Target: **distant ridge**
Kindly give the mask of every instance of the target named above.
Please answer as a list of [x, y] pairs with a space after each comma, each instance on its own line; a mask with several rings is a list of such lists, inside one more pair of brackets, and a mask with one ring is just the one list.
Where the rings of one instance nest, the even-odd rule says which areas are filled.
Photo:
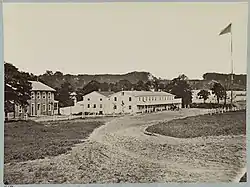
[[[134, 71], [129, 73], [121, 74], [80, 74], [76, 75], [64, 74], [60, 72], [48, 72], [42, 75], [38, 76], [39, 80], [47, 84], [53, 88], [59, 88], [64, 82], [68, 82], [72, 85], [74, 89], [82, 88], [91, 81], [95, 80], [96, 81], [102, 83], [114, 84], [122, 80], [127, 80], [133, 84], [135, 84], [139, 81], [143, 81], [145, 83], [148, 81], [158, 80], [160, 84], [169, 84], [172, 80], [158, 78], [149, 72], [141, 71]], [[214, 72], [210, 73], [206, 73], [203, 75], [203, 79], [199, 80], [200, 79], [189, 79], [188, 82], [192, 89], [209, 89], [211, 86], [211, 81], [217, 81], [224, 85], [228, 85], [230, 78], [230, 74], [215, 73]], [[246, 74], [240, 74], [238, 75], [234, 75], [234, 80], [233, 89], [238, 90], [246, 90], [246, 82], [247, 84]]]

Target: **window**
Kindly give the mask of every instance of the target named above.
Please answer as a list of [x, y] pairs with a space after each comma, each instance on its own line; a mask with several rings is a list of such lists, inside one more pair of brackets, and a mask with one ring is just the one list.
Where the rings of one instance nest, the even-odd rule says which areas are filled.
[[33, 92], [31, 92], [31, 98], [34, 99], [35, 97], [35, 93]]
[[38, 103], [37, 106], [37, 110], [40, 110], [40, 103]]
[[51, 99], [51, 92], [48, 92], [48, 99]]
[[89, 103], [87, 107], [90, 108], [90, 104]]
[[90, 98], [88, 98], [88, 101], [90, 101]]
[[32, 116], [35, 115], [35, 104], [33, 102], [31, 105], [31, 114]]
[[114, 101], [117, 101], [117, 97], [114, 97]]
[[149, 102], [151, 100], [150, 96], [149, 98]]
[[43, 104], [43, 109], [44, 113], [46, 110], [46, 106], [47, 105]]
[[93, 108], [96, 108], [96, 104], [95, 105], [94, 103]]
[[100, 98], [100, 101], [102, 101], [102, 98]]
[[139, 96], [138, 100], [140, 101], [141, 100]]
[[57, 110], [57, 103], [54, 103], [54, 110]]
[[43, 92], [42, 94], [42, 98], [45, 99], [46, 97], [46, 92]]
[[132, 99], [133, 98], [129, 97], [129, 101], [132, 101]]
[[51, 104], [49, 104], [48, 107], [48, 111], [51, 111]]
[[122, 92], [122, 96], [124, 96], [124, 92]]
[[129, 110], [131, 110], [131, 108], [133, 107], [129, 106]]
[[114, 105], [114, 109], [117, 109], [117, 107], [118, 106]]
[[100, 104], [100, 108], [102, 108], [102, 104]]
[[19, 113], [22, 113], [22, 107], [23, 106], [19, 105]]
[[40, 92], [37, 92], [37, 99], [40, 99]]

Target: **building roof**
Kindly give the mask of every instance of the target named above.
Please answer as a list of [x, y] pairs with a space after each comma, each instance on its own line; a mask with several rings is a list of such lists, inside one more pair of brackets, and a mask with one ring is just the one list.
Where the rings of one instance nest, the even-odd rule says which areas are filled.
[[131, 95], [136, 97], [141, 96], [173, 96], [175, 95], [166, 92], [160, 91], [162, 92], [148, 91], [123, 91], [123, 92]]
[[56, 90], [40, 82], [36, 81], [30, 81], [32, 85], [32, 91], [56, 91]]
[[97, 93], [98, 93], [107, 97], [108, 97], [116, 92], [108, 91], [97, 91]]

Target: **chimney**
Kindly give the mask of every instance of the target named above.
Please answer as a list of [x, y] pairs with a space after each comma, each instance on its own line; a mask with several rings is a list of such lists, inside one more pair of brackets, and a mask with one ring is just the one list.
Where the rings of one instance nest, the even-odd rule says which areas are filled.
[[135, 89], [132, 87], [131, 90], [132, 91]]
[[108, 91], [111, 92], [111, 88], [109, 88]]
[[101, 92], [101, 88], [99, 88], [98, 91]]

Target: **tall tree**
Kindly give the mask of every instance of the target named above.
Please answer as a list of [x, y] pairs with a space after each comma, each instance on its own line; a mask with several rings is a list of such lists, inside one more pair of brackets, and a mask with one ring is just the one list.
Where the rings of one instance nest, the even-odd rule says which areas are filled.
[[123, 79], [118, 82], [118, 86], [120, 89], [121, 90], [131, 90], [132, 88], [132, 83], [129, 81], [125, 79]]
[[209, 97], [210, 93], [210, 92], [206, 90], [202, 90], [197, 94], [199, 97], [199, 98], [204, 100], [204, 104], [205, 102]]
[[134, 89], [138, 91], [146, 91], [147, 89], [147, 87], [142, 80], [139, 80], [135, 85]]
[[90, 81], [87, 85], [84, 86], [83, 91], [84, 96], [85, 95], [94, 91], [98, 91], [101, 87], [99, 82], [94, 80]]
[[218, 82], [215, 82], [213, 85], [212, 89], [212, 93], [216, 96], [217, 100], [217, 102], [218, 104], [220, 100], [224, 98], [226, 93], [225, 88], [222, 86], [223, 85]]
[[192, 93], [191, 88], [187, 81], [188, 80], [186, 76], [184, 75], [180, 75], [179, 77], [175, 78], [171, 81], [169, 85], [167, 85], [167, 91], [177, 96], [175, 97], [177, 98], [181, 98], [182, 100], [182, 107], [186, 108], [187, 107], [191, 104], [192, 100]]
[[109, 89], [109, 84], [106, 82], [102, 83], [100, 83], [100, 89], [103, 91], [109, 91], [110, 87]]
[[77, 88], [76, 93], [77, 94], [76, 97], [77, 101], [82, 101], [83, 99], [84, 91], [83, 93], [83, 88]]
[[70, 97], [70, 93], [72, 93], [74, 91], [72, 85], [68, 82], [66, 82], [62, 84], [61, 87], [56, 89], [57, 91], [55, 97], [55, 99], [59, 101], [59, 107], [65, 107], [72, 106], [73, 104], [73, 102], [71, 98]]
[[158, 79], [154, 79], [152, 82], [153, 87], [156, 92], [157, 90], [158, 92], [159, 88], [160, 83]]
[[54, 74], [54, 76], [59, 77], [63, 77], [63, 73], [59, 71], [56, 71]]
[[5, 85], [4, 104], [5, 112], [9, 112], [12, 108], [13, 110], [14, 104], [22, 105], [20, 106], [25, 107], [29, 104], [26, 102], [30, 99], [31, 87], [32, 89], [31, 84], [28, 79], [30, 76], [29, 74], [24, 72], [20, 72], [14, 65], [5, 62], [4, 65], [4, 81]]
[[147, 90], [145, 91], [148, 91], [152, 89], [153, 88], [153, 84], [152, 81], [148, 80], [145, 84]]

